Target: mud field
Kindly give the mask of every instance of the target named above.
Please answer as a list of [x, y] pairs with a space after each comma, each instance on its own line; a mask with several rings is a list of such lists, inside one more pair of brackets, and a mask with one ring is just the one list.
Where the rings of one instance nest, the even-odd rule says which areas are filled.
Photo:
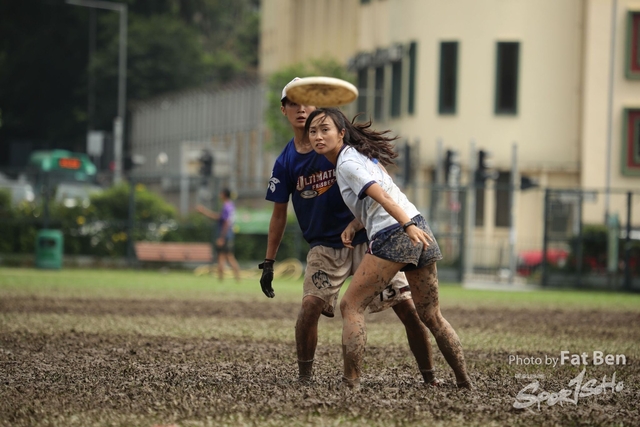
[[[256, 325], [275, 319], [287, 321], [293, 331], [298, 308], [297, 303], [134, 300], [100, 300], [12, 297], [0, 299], [0, 426], [103, 426], [323, 425], [457, 425], [640, 425], [639, 400], [640, 366], [636, 354], [626, 354], [625, 366], [588, 366], [558, 368], [513, 366], [506, 361], [514, 353], [544, 359], [550, 352], [492, 350], [491, 342], [464, 351], [476, 388], [472, 391], [458, 391], [442, 357], [434, 345], [436, 366], [446, 385], [436, 388], [424, 386], [406, 345], [368, 345], [362, 389], [356, 394], [337, 387], [341, 373], [341, 351], [338, 345], [320, 344], [316, 356], [315, 381], [310, 387], [296, 384], [295, 343], [244, 338], [222, 339], [214, 335], [191, 338], [127, 332], [91, 333], [57, 327], [34, 330], [10, 324], [16, 316], [27, 319], [43, 316], [50, 319], [72, 315], [88, 319], [126, 319], [134, 324], [158, 317], [179, 324], [185, 321], [211, 320], [232, 325], [240, 319], [254, 319]], [[597, 349], [599, 340], [640, 343], [640, 316], [636, 313], [594, 312], [452, 308], [442, 311], [457, 331], [490, 331], [493, 337], [504, 331], [516, 336], [547, 336], [557, 340], [559, 349], [563, 340], [578, 336], [585, 337], [585, 350]], [[615, 371], [616, 382], [597, 395], [579, 397], [577, 403], [543, 402], [523, 410], [512, 407], [519, 391], [538, 378], [541, 389], [555, 393], [568, 388], [573, 396], [575, 379], [585, 367], [582, 385], [592, 378], [591, 395], [606, 374], [608, 382]], [[367, 317], [371, 329], [395, 320], [392, 311]], [[340, 325], [339, 314], [329, 322]], [[328, 321], [322, 321], [319, 335]]]

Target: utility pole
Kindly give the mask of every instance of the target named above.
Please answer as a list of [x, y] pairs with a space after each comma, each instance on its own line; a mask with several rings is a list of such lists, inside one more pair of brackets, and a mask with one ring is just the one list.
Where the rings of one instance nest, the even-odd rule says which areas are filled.
[[471, 139], [469, 146], [469, 167], [467, 193], [467, 220], [465, 246], [466, 256], [464, 257], [465, 263], [464, 271], [466, 280], [469, 280], [473, 274], [474, 254], [473, 250], [475, 226], [476, 204], [476, 186], [475, 182], [477, 155], [475, 140]]
[[509, 233], [509, 283], [513, 285], [516, 274], [517, 262], [516, 248], [517, 234], [515, 221], [516, 219], [515, 211], [516, 207], [515, 198], [518, 193], [516, 191], [516, 187], [520, 181], [519, 179], [518, 160], [518, 148], [517, 143], [514, 142], [512, 146], [512, 167], [510, 176], [509, 193], [509, 224], [510, 228]]

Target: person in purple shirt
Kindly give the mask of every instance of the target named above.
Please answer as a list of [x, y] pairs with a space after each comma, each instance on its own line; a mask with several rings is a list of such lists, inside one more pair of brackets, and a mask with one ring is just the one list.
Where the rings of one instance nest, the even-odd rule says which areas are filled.
[[234, 255], [234, 231], [233, 229], [235, 217], [235, 206], [231, 198], [231, 194], [230, 190], [225, 188], [220, 193], [220, 198], [223, 203], [223, 205], [220, 213], [214, 212], [199, 204], [196, 209], [205, 216], [218, 221], [216, 245], [216, 251], [218, 255], [218, 274], [219, 280], [223, 280], [224, 268], [227, 263], [231, 266], [236, 281], [240, 280], [240, 269], [237, 261]]

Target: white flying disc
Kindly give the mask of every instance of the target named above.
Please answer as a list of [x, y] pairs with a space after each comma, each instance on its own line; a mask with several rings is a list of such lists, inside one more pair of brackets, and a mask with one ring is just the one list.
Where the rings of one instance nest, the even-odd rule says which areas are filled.
[[292, 101], [298, 104], [308, 105], [318, 107], [334, 107], [347, 104], [355, 100], [358, 95], [358, 90], [354, 85], [341, 79], [330, 77], [317, 76], [301, 78], [290, 83], [286, 89], [286, 97]]

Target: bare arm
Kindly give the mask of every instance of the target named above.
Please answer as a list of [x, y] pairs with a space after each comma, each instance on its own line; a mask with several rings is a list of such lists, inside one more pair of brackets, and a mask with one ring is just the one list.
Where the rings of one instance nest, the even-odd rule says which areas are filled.
[[288, 203], [274, 203], [274, 205], [269, 227], [268, 236], [267, 249], [265, 258], [275, 260], [276, 255], [286, 227], [287, 217], [287, 211]]
[[[393, 218], [397, 220], [400, 225], [403, 225], [412, 220], [407, 214], [389, 195], [379, 184], [375, 183], [367, 188], [366, 194], [380, 204]], [[429, 242], [432, 240], [429, 235], [417, 227], [415, 226], [410, 226], [405, 230], [411, 239], [415, 244], [422, 243], [426, 246], [429, 246]]]
[[202, 205], [197, 205], [196, 208], [197, 211], [207, 217], [214, 220], [218, 220], [220, 218], [220, 214], [216, 212], [212, 211], [208, 209]]

